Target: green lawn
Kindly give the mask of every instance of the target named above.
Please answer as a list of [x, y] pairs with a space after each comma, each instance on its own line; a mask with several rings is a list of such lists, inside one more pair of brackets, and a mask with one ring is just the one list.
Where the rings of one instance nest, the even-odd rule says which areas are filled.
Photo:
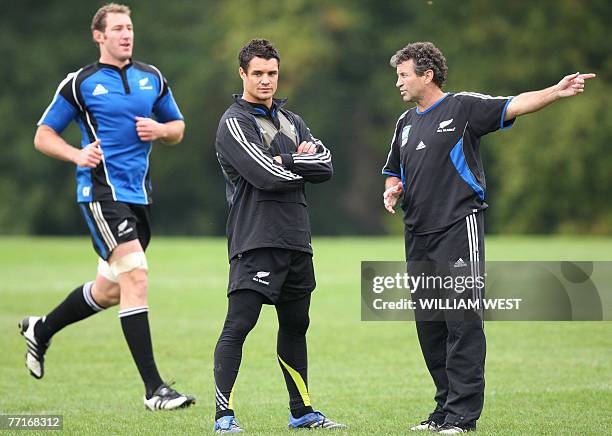
[[[25, 314], [45, 314], [76, 286], [94, 276], [96, 263], [88, 238], [4, 238], [0, 238], [0, 405], [0, 413], [63, 414], [66, 434], [210, 434], [214, 415], [213, 349], [225, 316], [227, 263], [224, 239], [154, 239], [148, 254], [150, 269], [150, 315], [156, 358], [163, 377], [177, 379], [177, 389], [197, 395], [196, 407], [178, 412], [153, 413], [143, 410], [141, 383], [122, 335], [115, 308], [59, 332], [47, 354], [45, 379], [38, 381], [29, 376], [23, 365], [24, 344], [16, 325]], [[314, 406], [351, 427], [346, 434], [406, 434], [408, 425], [424, 419], [433, 406], [433, 386], [423, 361], [412, 322], [360, 322], [360, 260], [403, 260], [403, 240], [396, 238], [321, 238], [314, 241], [318, 287], [313, 299], [309, 337], [309, 384]], [[479, 424], [479, 434], [610, 434], [612, 430], [612, 322], [491, 322], [486, 325], [488, 344], [486, 406]], [[235, 391], [236, 415], [248, 434], [287, 434], [287, 396], [275, 356], [275, 313], [267, 306], [245, 345], [243, 362]], [[612, 239], [597, 238], [491, 237], [487, 239], [487, 260], [612, 260]]]

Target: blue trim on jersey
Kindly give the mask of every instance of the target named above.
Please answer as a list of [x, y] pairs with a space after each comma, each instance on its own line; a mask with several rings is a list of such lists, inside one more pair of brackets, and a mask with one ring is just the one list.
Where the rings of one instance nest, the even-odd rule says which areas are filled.
[[99, 249], [101, 254], [104, 259], [107, 259], [108, 250], [102, 241], [98, 233], [85, 205], [81, 203], [79, 205], [85, 218], [87, 225], [94, 240], [94, 242]]
[[400, 176], [402, 183], [403, 187], [403, 191], [406, 192], [406, 181], [405, 177], [404, 168], [400, 166], [400, 170], [401, 172]]
[[266, 111], [262, 109], [257, 107], [253, 107], [255, 111], [262, 115], [266, 116], [267, 114], [267, 112]]
[[515, 121], [516, 121], [516, 117], [506, 122], [504, 120], [507, 108], [511, 101], [514, 97], [512, 96], [510, 97], [509, 97], [502, 111], [500, 125], [500, 129], [511, 128]]
[[481, 200], [484, 201], [485, 195], [484, 189], [478, 184], [475, 177], [468, 166], [463, 151], [463, 138], [461, 138], [453, 148], [450, 154], [451, 159], [460, 176], [478, 195]]
[[384, 171], [383, 169], [382, 174], [385, 175], [401, 178], [401, 174], [397, 174], [389, 171]]
[[417, 115], [423, 115], [431, 111], [432, 110], [444, 100], [449, 94], [450, 93], [444, 93], [446, 94], [442, 97], [431, 106], [429, 108], [422, 112], [419, 112], [419, 111], [417, 106], [415, 113], [416, 112]]

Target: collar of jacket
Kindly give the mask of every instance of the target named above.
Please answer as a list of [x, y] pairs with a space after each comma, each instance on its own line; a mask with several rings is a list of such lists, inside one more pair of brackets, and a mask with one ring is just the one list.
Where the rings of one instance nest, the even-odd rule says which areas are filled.
[[275, 117], [277, 112], [281, 107], [285, 105], [288, 99], [273, 99], [272, 105], [272, 109], [268, 109], [264, 104], [251, 103], [243, 99], [241, 94], [234, 94], [233, 97], [236, 103], [253, 115], [257, 115], [270, 116]]

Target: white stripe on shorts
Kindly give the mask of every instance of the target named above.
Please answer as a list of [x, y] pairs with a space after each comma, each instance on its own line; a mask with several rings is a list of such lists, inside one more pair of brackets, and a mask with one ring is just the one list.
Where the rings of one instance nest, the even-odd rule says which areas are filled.
[[90, 202], [89, 205], [90, 209], [106, 245], [110, 253], [118, 245], [112, 233], [108, 224], [103, 215], [100, 204], [99, 202]]

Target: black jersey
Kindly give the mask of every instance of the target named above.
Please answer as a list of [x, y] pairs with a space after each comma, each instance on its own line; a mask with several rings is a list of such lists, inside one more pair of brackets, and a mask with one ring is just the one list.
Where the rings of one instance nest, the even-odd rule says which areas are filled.
[[[239, 96], [234, 96], [235, 101], [226, 111], [220, 121], [215, 142], [217, 155], [226, 183], [226, 192], [229, 209], [227, 225], [228, 249], [229, 258], [256, 248], [273, 247], [306, 252], [312, 254], [311, 231], [304, 186], [305, 182], [318, 183], [328, 180], [333, 173], [331, 153], [318, 138], [313, 137], [305, 122], [298, 115], [283, 108], [286, 100], [274, 100], [271, 110], [264, 106], [248, 103]], [[304, 141], [311, 141], [317, 146], [315, 154], [296, 154], [297, 146]], [[283, 164], [277, 164], [272, 156], [280, 156]]]
[[479, 149], [481, 136], [499, 129], [512, 126], [514, 119], [504, 123], [505, 110], [513, 97], [496, 97], [470, 92], [448, 93], [425, 111], [419, 112], [417, 108], [411, 108], [399, 117], [391, 143], [391, 148], [382, 174], [402, 178], [404, 193], [400, 204], [404, 212], [404, 221], [408, 231], [418, 234], [432, 233], [443, 230], [459, 220], [475, 212], [486, 208], [485, 198], [486, 182]]

